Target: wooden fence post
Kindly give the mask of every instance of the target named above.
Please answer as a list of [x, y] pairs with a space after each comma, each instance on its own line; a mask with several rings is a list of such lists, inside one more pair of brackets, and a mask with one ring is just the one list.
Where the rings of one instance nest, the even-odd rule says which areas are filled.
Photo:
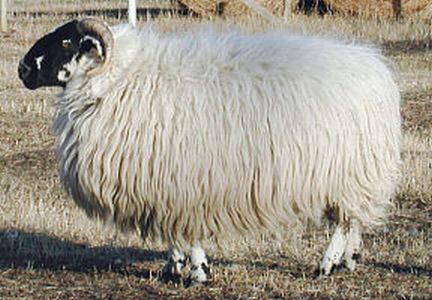
[[1, 31], [7, 31], [7, 0], [1, 0], [0, 9], [0, 15]]
[[392, 0], [392, 3], [393, 15], [396, 19], [400, 19], [402, 15], [402, 5], [401, 0]]

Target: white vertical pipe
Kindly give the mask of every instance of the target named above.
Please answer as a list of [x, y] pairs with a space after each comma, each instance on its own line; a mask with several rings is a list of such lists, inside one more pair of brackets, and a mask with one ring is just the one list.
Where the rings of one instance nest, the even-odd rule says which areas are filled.
[[0, 9], [0, 15], [1, 31], [7, 31], [7, 0], [1, 0]]
[[134, 27], [136, 26], [136, 0], [129, 0], [128, 5], [128, 19], [130, 24]]
[[259, 15], [264, 18], [273, 23], [277, 23], [280, 19], [277, 17], [271, 12], [266, 8], [261, 5], [261, 4], [254, 0], [241, 0], [244, 4], [248, 6], [251, 10]]

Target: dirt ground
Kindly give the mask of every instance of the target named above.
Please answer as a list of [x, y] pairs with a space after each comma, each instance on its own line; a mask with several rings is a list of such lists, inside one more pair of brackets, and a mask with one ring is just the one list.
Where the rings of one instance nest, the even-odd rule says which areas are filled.
[[[102, 17], [110, 24], [126, 22], [126, 1], [34, 1], [16, 0], [11, 6], [8, 32], [0, 32], [0, 299], [300, 299], [432, 299], [432, 56], [431, 29], [430, 22], [417, 20], [383, 21], [344, 19], [339, 17], [293, 16], [288, 23], [273, 25], [257, 19], [213, 19], [217, 26], [223, 27], [234, 23], [246, 30], [265, 30], [273, 26], [286, 27], [295, 32], [332, 35], [378, 45], [394, 63], [400, 74], [398, 81], [403, 99], [401, 111], [403, 122], [403, 178], [394, 201], [395, 209], [386, 227], [364, 235], [364, 252], [358, 269], [353, 273], [342, 271], [326, 278], [315, 278], [315, 271], [334, 227], [308, 228], [299, 238], [288, 235], [276, 238], [272, 236], [246, 237], [229, 243], [222, 249], [210, 244], [206, 246], [212, 266], [211, 281], [207, 286], [191, 288], [162, 283], [157, 277], [167, 255], [165, 246], [149, 241], [142, 241], [134, 234], [125, 235], [113, 228], [88, 219], [63, 191], [58, 179], [51, 125], [54, 98], [58, 90], [45, 88], [34, 91], [26, 90], [18, 80], [16, 70], [19, 59], [39, 37], [62, 23], [76, 17], [93, 14]], [[167, 1], [140, 1], [139, 26], [151, 21], [162, 30], [180, 30], [209, 20], [177, 14]]]

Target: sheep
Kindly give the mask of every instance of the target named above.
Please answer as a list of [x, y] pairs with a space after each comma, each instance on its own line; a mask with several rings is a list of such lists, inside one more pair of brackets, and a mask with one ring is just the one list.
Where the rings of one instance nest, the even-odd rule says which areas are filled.
[[139, 232], [144, 237], [162, 241], [171, 247], [170, 256], [161, 273], [164, 280], [181, 281], [180, 273], [187, 260], [186, 252], [190, 251], [190, 272], [185, 284], [192, 285], [208, 282], [209, 266], [201, 243], [208, 240], [221, 244], [227, 239], [267, 232], [280, 233], [297, 224], [320, 223], [330, 210], [334, 212], [336, 228], [319, 267], [321, 275], [329, 275], [336, 265], [344, 265], [353, 271], [362, 245], [361, 232], [384, 224], [392, 206], [392, 199], [400, 176], [400, 95], [389, 62], [373, 47], [341, 41], [336, 39], [293, 34], [281, 29], [260, 33], [248, 34], [233, 30], [221, 32], [211, 26], [182, 33], [160, 33], [147, 24], [138, 30], [129, 25], [110, 27], [95, 17], [69, 21], [38, 40], [19, 63], [18, 73], [26, 88], [34, 89], [44, 86], [59, 86], [62, 90], [57, 98], [54, 125], [61, 182], [77, 204], [91, 217], [113, 222], [122, 230]]

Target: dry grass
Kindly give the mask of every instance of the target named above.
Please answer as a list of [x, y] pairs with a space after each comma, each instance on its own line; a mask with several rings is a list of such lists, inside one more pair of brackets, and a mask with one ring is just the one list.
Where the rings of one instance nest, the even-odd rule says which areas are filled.
[[[232, 17], [244, 15], [252, 15], [254, 14], [248, 6], [244, 4], [241, 0], [178, 0], [183, 4], [190, 9], [196, 13], [202, 16], [210, 16], [218, 14], [225, 16]], [[275, 15], [282, 16], [284, 12], [284, 0], [256, 0], [257, 3], [261, 5]], [[293, 11], [299, 1], [291, 1], [291, 7]]]
[[414, 15], [419, 16], [423, 11], [432, 9], [432, 5], [429, 0], [323, 0], [326, 4], [330, 5], [333, 11], [345, 15], [354, 15], [358, 16], [378, 19], [383, 18], [406, 17]]
[[[364, 18], [381, 19], [387, 19], [403, 17], [412, 17], [421, 18], [425, 20], [430, 19], [432, 11], [432, 3], [428, 0], [322, 0], [322, 6], [325, 7], [334, 14], [345, 16], [356, 16]], [[213, 16], [219, 14], [231, 17], [245, 15], [254, 15], [251, 9], [240, 0], [177, 0], [192, 11], [202, 16]], [[257, 0], [255, 1], [276, 15], [282, 16], [285, 9], [285, 0]], [[305, 0], [290, 0], [290, 11], [296, 11], [299, 6], [309, 7], [307, 3], [309, 3], [311, 11], [315, 11], [314, 6], [319, 1], [315, 1]]]
[[[110, 23], [124, 22], [125, 1], [37, 1], [16, 1], [12, 9], [11, 32], [0, 34], [0, 295], [0, 299], [85, 299], [206, 298], [251, 299], [275, 298], [298, 299], [430, 299], [432, 292], [432, 112], [432, 59], [429, 24], [414, 20], [394, 23], [335, 18], [295, 17], [289, 23], [271, 26], [289, 27], [293, 31], [335, 35], [381, 45], [386, 55], [394, 61], [401, 74], [399, 81], [404, 101], [402, 109], [404, 135], [403, 146], [403, 178], [396, 198], [394, 215], [383, 230], [366, 234], [363, 260], [356, 273], [340, 273], [331, 277], [317, 280], [313, 278], [313, 272], [327, 243], [332, 228], [309, 229], [298, 242], [288, 235], [277, 239], [270, 237], [249, 238], [229, 243], [224, 251], [207, 245], [213, 266], [212, 281], [208, 287], [188, 289], [162, 284], [157, 278], [157, 272], [164, 262], [164, 247], [148, 241], [142, 241], [135, 235], [122, 235], [112, 228], [87, 219], [64, 193], [58, 181], [50, 126], [55, 89], [43, 89], [32, 92], [24, 89], [16, 75], [17, 62], [36, 39], [60, 23], [80, 15], [95, 14], [103, 17]], [[159, 16], [154, 21], [162, 30], [181, 30], [201, 21], [197, 19], [160, 14], [172, 12], [165, 2], [161, 6], [155, 1], [141, 1], [140, 19], [142, 23], [152, 13]], [[221, 28], [229, 23], [236, 23], [247, 31], [262, 30], [270, 26], [260, 19], [215, 20]]]

